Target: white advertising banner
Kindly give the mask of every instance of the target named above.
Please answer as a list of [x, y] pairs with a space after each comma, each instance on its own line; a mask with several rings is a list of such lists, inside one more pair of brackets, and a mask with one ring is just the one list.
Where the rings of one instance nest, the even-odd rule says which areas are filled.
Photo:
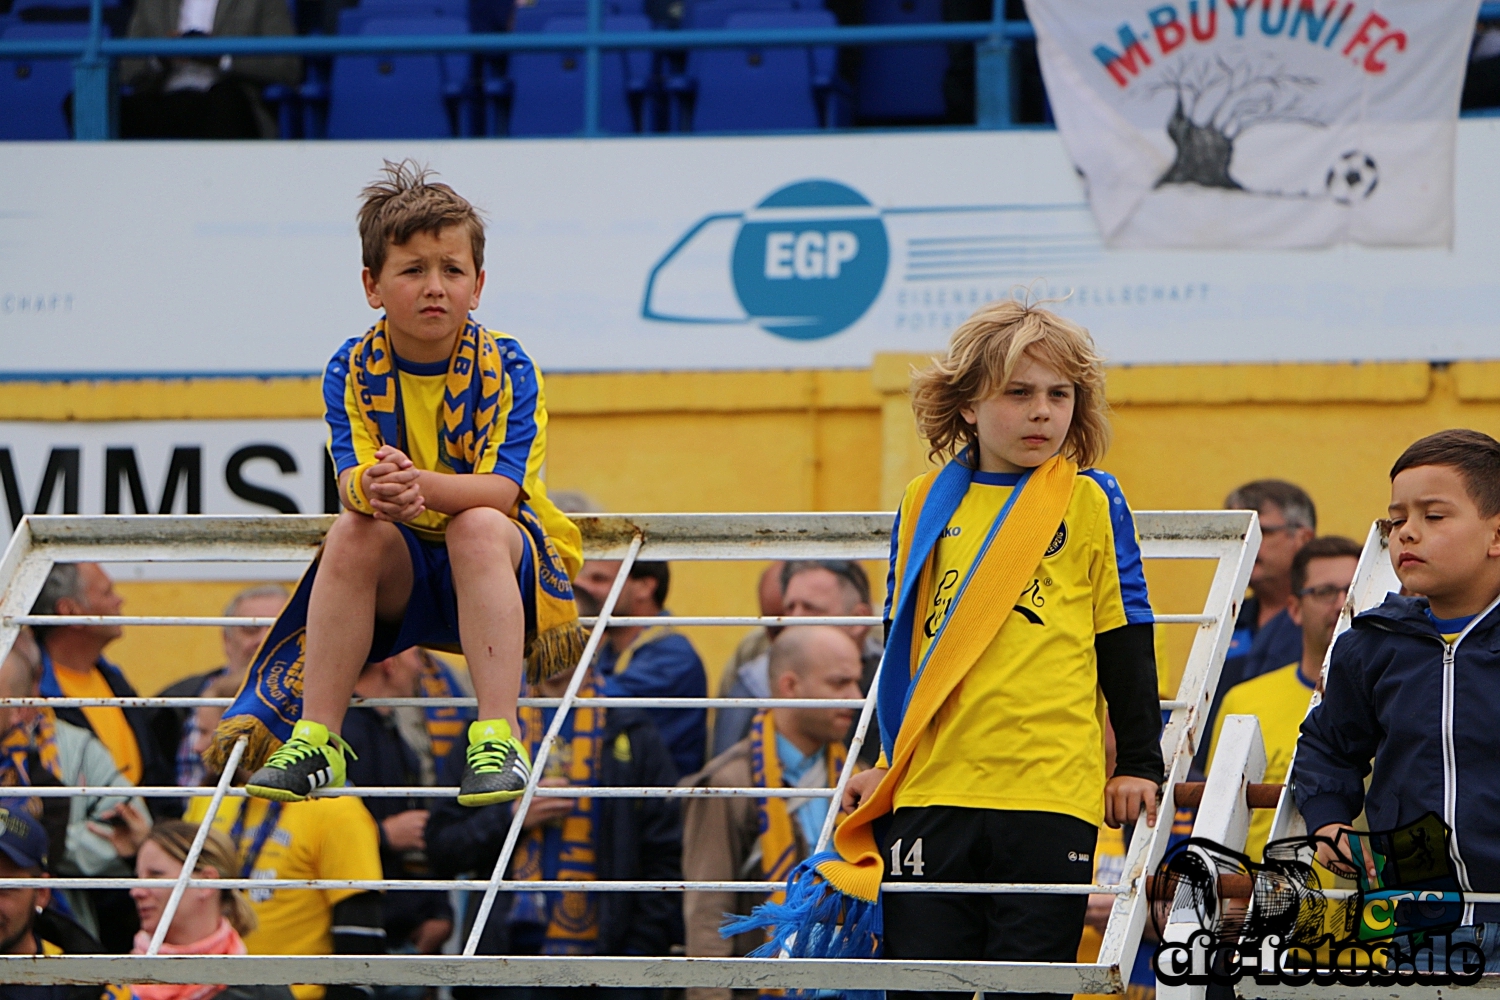
[[[3, 494], [0, 531], [7, 538], [24, 514], [252, 514], [332, 512], [338, 510], [338, 499], [326, 450], [327, 428], [321, 420], [205, 420], [199, 421], [61, 422], [0, 422], [0, 490]], [[296, 579], [303, 563], [223, 564], [133, 563], [111, 565], [112, 575], [133, 579]]]
[[1047, 88], [1063, 141], [1087, 184], [1092, 209], [1109, 247], [1278, 249], [1332, 246], [1346, 242], [1375, 246], [1448, 246], [1453, 234], [1454, 141], [1460, 93], [1479, 0], [1039, 0], [1028, 0]]
[[[519, 337], [544, 371], [759, 369], [868, 366], [875, 352], [936, 349], [975, 307], [1024, 286], [1037, 296], [1069, 296], [1058, 308], [1091, 329], [1110, 361], [1136, 363], [1482, 358], [1500, 356], [1500, 187], [1492, 179], [1500, 154], [1500, 122], [1477, 120], [1459, 124], [1456, 187], [1460, 211], [1451, 248], [1204, 252], [1118, 250], [1105, 247], [1069, 154], [1053, 132], [918, 132], [734, 138], [702, 137], [432, 142], [0, 144], [0, 378], [320, 372], [339, 344], [367, 329], [374, 317], [360, 288], [357, 195], [386, 158], [415, 157], [484, 209], [489, 221], [482, 322]], [[1234, 15], [1220, 5], [1219, 30], [1233, 32]], [[1297, 211], [1314, 214], [1329, 206], [1309, 200]]]
[[322, 420], [210, 420], [202, 421], [58, 422], [0, 422], [0, 479], [5, 501], [4, 535], [8, 537], [23, 514], [230, 514], [317, 513], [339, 509], [326, 450], [328, 431]]

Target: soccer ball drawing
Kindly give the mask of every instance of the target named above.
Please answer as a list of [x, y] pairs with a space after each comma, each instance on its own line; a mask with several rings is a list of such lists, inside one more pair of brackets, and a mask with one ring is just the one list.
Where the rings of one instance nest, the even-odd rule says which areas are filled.
[[1377, 186], [1379, 177], [1377, 164], [1369, 154], [1354, 149], [1342, 154], [1334, 165], [1329, 167], [1325, 180], [1325, 186], [1330, 197], [1339, 204], [1350, 205], [1370, 197]]

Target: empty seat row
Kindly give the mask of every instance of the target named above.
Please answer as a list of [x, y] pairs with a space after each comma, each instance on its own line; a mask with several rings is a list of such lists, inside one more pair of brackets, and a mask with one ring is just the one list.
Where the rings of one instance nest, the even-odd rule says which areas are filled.
[[[856, 113], [865, 121], [933, 120], [942, 116], [947, 47], [941, 43], [864, 47], [854, 89], [839, 78], [837, 51], [833, 46], [689, 50], [686, 54], [647, 50], [605, 50], [600, 57], [600, 127], [604, 132], [794, 130], [848, 125]], [[504, 57], [461, 54], [395, 54], [308, 60], [307, 81], [299, 88], [272, 88], [267, 97], [279, 106], [284, 135], [338, 138], [425, 138], [482, 135], [542, 136], [575, 134], [583, 130], [586, 60], [583, 51], [518, 51]], [[72, 87], [72, 65], [67, 59], [0, 60], [0, 139], [67, 139], [63, 102]], [[339, 32], [369, 36], [460, 35], [468, 33], [474, 0], [366, 0], [340, 13]], [[697, 30], [832, 27], [835, 18], [811, 0], [697, 0], [683, 11], [683, 27]], [[538, 0], [514, 9], [513, 26], [518, 33], [579, 34], [587, 29], [587, 0]], [[866, 19], [874, 23], [920, 23], [941, 18], [940, 0], [866, 0]], [[653, 29], [642, 0], [606, 0], [604, 31], [645, 32]], [[0, 24], [0, 38], [81, 38], [88, 26], [74, 23], [18, 23]], [[36, 5], [41, 0], [16, 0], [16, 5]]]

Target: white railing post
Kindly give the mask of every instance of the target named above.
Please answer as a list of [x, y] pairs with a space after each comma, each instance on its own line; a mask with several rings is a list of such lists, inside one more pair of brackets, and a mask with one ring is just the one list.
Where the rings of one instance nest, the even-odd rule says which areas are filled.
[[[1246, 795], [1248, 785], [1262, 781], [1266, 765], [1266, 756], [1258, 720], [1255, 716], [1237, 715], [1225, 717], [1193, 829], [1193, 837], [1211, 840], [1231, 850], [1244, 851], [1251, 815]], [[1195, 911], [1173, 911], [1162, 934], [1164, 942], [1186, 944], [1202, 927]], [[1205, 1000], [1207, 986], [1200, 984], [1169, 985], [1158, 981], [1157, 1000]], [[1216, 872], [1217, 868], [1210, 857], [1208, 867], [1210, 872]]]
[[622, 560], [563, 698], [539, 747], [525, 791], [513, 808], [507, 834], [463, 951], [464, 956], [474, 956], [493, 907], [498, 890], [519, 839], [524, 818], [534, 798], [550, 752], [594, 659], [598, 648], [607, 630], [612, 612], [643, 543], [642, 535], [637, 534], [632, 540]]

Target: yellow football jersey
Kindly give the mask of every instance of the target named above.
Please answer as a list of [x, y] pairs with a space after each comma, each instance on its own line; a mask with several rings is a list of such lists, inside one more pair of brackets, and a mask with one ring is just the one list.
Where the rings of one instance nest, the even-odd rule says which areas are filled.
[[[1066, 514], [1033, 577], [1007, 615], [991, 644], [946, 701], [916, 747], [908, 773], [895, 794], [895, 808], [939, 805], [1064, 813], [1098, 826], [1103, 821], [1105, 704], [1098, 683], [1094, 638], [1101, 632], [1153, 621], [1132, 515], [1113, 476], [1093, 469], [1078, 474]], [[978, 473], [935, 547], [935, 581], [931, 606], [917, 610], [920, 632], [919, 662], [942, 623], [994, 519], [1019, 480], [1018, 475]], [[914, 493], [910, 487], [900, 515], [909, 516]]]
[[[1225, 696], [1216, 719], [1210, 747], [1210, 771], [1225, 718], [1230, 715], [1252, 715], [1258, 717], [1267, 760], [1264, 783], [1281, 783], [1285, 781], [1302, 725], [1315, 687], [1301, 673], [1299, 661], [1285, 666], [1234, 686]], [[1274, 809], [1253, 810], [1245, 851], [1254, 861], [1260, 861], [1274, 821]]]
[[[282, 804], [275, 826], [262, 837], [257, 835], [272, 803], [256, 798], [226, 799], [215, 817], [214, 828], [232, 837], [237, 828], [240, 833], [238, 849], [247, 854], [257, 839], [262, 845], [257, 857], [250, 861], [250, 878], [281, 879], [347, 879], [376, 880], [382, 878], [378, 831], [372, 815], [356, 797], [337, 797]], [[244, 938], [249, 954], [296, 955], [329, 954], [333, 953], [332, 914], [334, 905], [363, 890], [251, 889], [248, 896], [258, 921], [257, 929]], [[326, 990], [321, 985], [300, 985], [291, 987], [296, 1000], [321, 1000]], [[184, 818], [189, 822], [200, 822], [207, 810], [207, 798], [194, 798]], [[245, 809], [244, 823], [236, 822]]]
[[[548, 421], [543, 378], [517, 340], [497, 331], [491, 331], [505, 359], [503, 384], [487, 446], [474, 465], [473, 472], [503, 475], [521, 486], [522, 493], [566, 563], [575, 570], [581, 562], [576, 530], [548, 499], [541, 475], [545, 463]], [[439, 425], [443, 411], [448, 362], [420, 363], [397, 359], [406, 453], [418, 469], [451, 473], [439, 442]], [[355, 380], [349, 366], [349, 354], [360, 338], [353, 338], [341, 347], [329, 364], [324, 377], [325, 418], [330, 430], [329, 449], [338, 474], [372, 460], [378, 446], [361, 419], [355, 397]], [[427, 540], [440, 541], [450, 516], [429, 509], [410, 524], [415, 531]]]

